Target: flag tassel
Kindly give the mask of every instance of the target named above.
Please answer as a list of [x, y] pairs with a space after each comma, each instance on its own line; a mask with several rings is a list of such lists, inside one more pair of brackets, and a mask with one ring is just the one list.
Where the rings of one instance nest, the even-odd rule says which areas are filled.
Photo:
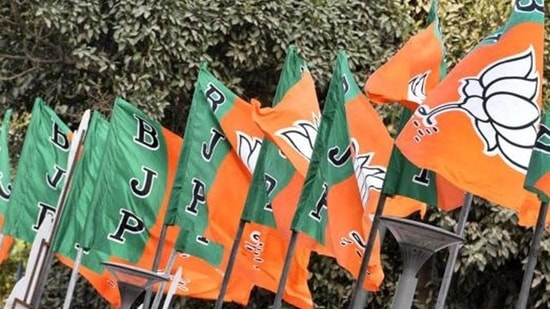
[[524, 309], [526, 308], [531, 285], [533, 275], [534, 271], [537, 261], [537, 257], [540, 251], [541, 241], [548, 210], [548, 202], [541, 202], [539, 213], [532, 241], [529, 254], [528, 261], [524, 274], [521, 288], [518, 301], [516, 305], [516, 309]]
[[[446, 299], [452, 278], [453, 274], [453, 270], [458, 254], [461, 244], [456, 244], [450, 247], [450, 251], [440, 289], [435, 309], [443, 309]], [[465, 193], [464, 202], [460, 214], [459, 220], [455, 232], [458, 236], [462, 237], [467, 219], [471, 206], [473, 195], [470, 193]]]
[[223, 278], [219, 294], [215, 305], [215, 309], [221, 309], [223, 304], [228, 285], [234, 266], [239, 246], [244, 231], [244, 227], [247, 221], [240, 219], [237, 231], [232, 245], [230, 254], [226, 268]]
[[367, 293], [363, 291], [362, 286], [367, 274], [368, 263], [373, 250], [376, 237], [379, 227], [380, 217], [382, 214], [386, 201], [387, 195], [383, 193], [381, 193], [378, 201], [377, 206], [369, 235], [365, 248], [357, 280], [352, 295], [349, 308], [352, 309], [364, 308], [366, 300], [365, 295], [363, 295], [361, 298], [359, 294], [366, 294]]

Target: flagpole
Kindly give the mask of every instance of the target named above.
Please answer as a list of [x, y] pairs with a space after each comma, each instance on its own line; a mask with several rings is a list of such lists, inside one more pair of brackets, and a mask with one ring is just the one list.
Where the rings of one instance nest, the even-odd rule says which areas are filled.
[[[166, 239], [167, 225], [163, 225], [161, 231], [159, 238], [159, 243], [157, 246], [154, 258], [152, 267], [152, 271], [156, 272], [157, 269], [160, 263], [161, 254], [162, 252], [165, 239]], [[147, 288], [145, 293], [143, 305], [143, 309], [149, 309], [152, 295], [152, 286]]]
[[34, 308], [38, 308], [43, 292], [49, 270], [50, 270], [54, 255], [52, 249], [52, 244], [57, 233], [57, 228], [59, 225], [67, 199], [69, 187], [74, 173], [74, 164], [80, 153], [82, 144], [85, 140], [90, 118], [90, 111], [89, 109], [84, 112], [78, 129], [75, 135], [75, 138], [71, 144], [67, 166], [67, 176], [60, 195], [58, 201], [51, 232], [47, 240], [44, 263], [39, 267], [36, 285], [31, 296], [31, 306]]
[[[168, 291], [167, 296], [164, 302], [163, 307], [162, 309], [168, 309], [170, 308], [170, 304], [174, 294], [175, 294], [178, 284], [182, 277], [183, 272], [182, 271], [182, 267], [180, 266], [176, 272]], [[156, 309], [156, 307], [152, 307], [154, 308]]]
[[272, 309], [280, 309], [282, 305], [282, 300], [286, 283], [288, 277], [291, 264], [294, 254], [298, 236], [298, 232], [292, 229], [292, 232], [284, 262], [282, 271]]
[[363, 254], [363, 258], [361, 264], [359, 272], [352, 295], [349, 309], [355, 309], [364, 308], [367, 299], [366, 296], [367, 292], [362, 289], [363, 283], [366, 277], [369, 262], [375, 242], [381, 215], [383, 211], [387, 197], [386, 193], [381, 193], [379, 197], [378, 201], [366, 246]]
[[78, 277], [78, 271], [80, 267], [83, 256], [83, 248], [79, 245], [77, 249], [77, 255], [76, 255], [67, 290], [63, 306], [63, 309], [68, 309], [70, 308], [74, 291]]
[[[445, 271], [442, 280], [435, 309], [443, 309], [453, 275], [453, 271], [461, 244], [456, 244], [450, 247], [449, 256], [447, 262]], [[467, 219], [471, 206], [471, 204], [474, 196], [470, 193], [466, 192], [464, 196], [464, 200], [455, 232], [458, 236], [462, 237]]]
[[[164, 281], [160, 283], [159, 287], [152, 304], [150, 309], [156, 309], [160, 306], [160, 301], [164, 292], [164, 287], [166, 283], [165, 281]], [[176, 254], [177, 254], [175, 250], [172, 250], [169, 260], [166, 267], [164, 271], [164, 274], [169, 277], [174, 263], [176, 258]], [[176, 274], [170, 286], [170, 290], [172, 290], [173, 282], [179, 280], [181, 276], [180, 272], [179, 276]], [[178, 269], [178, 271], [181, 271], [181, 265]], [[146, 309], [149, 307], [144, 307], [142, 308]]]
[[237, 253], [242, 236], [244, 231], [244, 227], [247, 222], [241, 218], [239, 222], [238, 228], [232, 246], [230, 254], [226, 268], [223, 278], [219, 294], [215, 305], [215, 309], [221, 309], [223, 304], [228, 285], [232, 272], [235, 262]]
[[525, 309], [527, 305], [532, 279], [534, 271], [537, 261], [537, 257], [540, 251], [540, 246], [546, 218], [548, 211], [548, 202], [541, 202], [538, 218], [531, 245], [529, 254], [528, 261], [524, 274], [521, 288], [518, 301], [515, 308], [518, 309]]

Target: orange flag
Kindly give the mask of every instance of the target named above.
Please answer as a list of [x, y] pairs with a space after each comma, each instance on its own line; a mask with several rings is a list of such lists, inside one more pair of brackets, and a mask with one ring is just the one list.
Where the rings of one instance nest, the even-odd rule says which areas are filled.
[[377, 103], [388, 103], [397, 102], [414, 111], [424, 101], [428, 90], [433, 88], [439, 83], [441, 74], [445, 71], [444, 52], [437, 11], [438, 1], [434, 0], [431, 7], [428, 18], [428, 26], [408, 40], [405, 45], [367, 80], [364, 89], [370, 99]]
[[[233, 244], [251, 182], [251, 173], [255, 168], [262, 144], [263, 134], [251, 117], [252, 105], [241, 99], [212, 75], [205, 66], [201, 66], [185, 135], [186, 142], [182, 154], [184, 169], [178, 182], [181, 203], [174, 203], [182, 205], [170, 213], [174, 216], [172, 221], [181, 223], [182, 229], [203, 234], [208, 240], [222, 245], [225, 249], [221, 260], [222, 270], [227, 264], [229, 250]], [[239, 277], [246, 278], [251, 283], [272, 291], [276, 291], [281, 273], [288, 242], [272, 227], [255, 223], [246, 223], [235, 262], [233, 279]], [[284, 300], [300, 308], [311, 308], [313, 305], [307, 283], [308, 273], [309, 251], [301, 250], [301, 254], [296, 255], [290, 270], [291, 279], [285, 289]], [[197, 190], [189, 188], [189, 183], [193, 183]]]
[[[277, 228], [286, 238], [290, 240], [292, 219], [296, 210], [300, 193], [302, 189], [318, 128], [320, 119], [320, 111], [313, 79], [304, 60], [300, 58], [295, 48], [289, 46], [272, 106], [262, 108], [257, 100], [252, 100], [254, 120], [262, 130], [266, 137], [263, 148], [267, 148], [264, 169], [267, 181], [272, 184], [268, 197], [270, 201]], [[298, 237], [298, 245], [313, 249], [320, 254], [332, 256], [332, 254], [328, 249], [316, 242], [307, 235], [301, 233]]]
[[[354, 153], [354, 168], [360, 189], [363, 206], [367, 217], [375, 212], [381, 191], [384, 183], [393, 145], [393, 141], [381, 119], [366, 97], [361, 91], [350, 70], [345, 55], [341, 55], [338, 64], [343, 75], [346, 117], [348, 122], [348, 128]], [[417, 211], [423, 215], [426, 210], [426, 205], [420, 201], [397, 195], [387, 199], [383, 214], [392, 216], [405, 217]]]
[[[440, 30], [437, 12], [438, 0], [433, 0], [427, 20], [428, 26], [409, 40], [398, 52], [368, 78], [364, 88], [370, 99], [377, 103], [398, 102], [409, 109], [401, 111], [398, 132], [399, 132], [417, 106], [423, 103], [427, 95], [447, 73], [445, 61], [445, 50]], [[450, 184], [447, 180], [431, 171], [419, 168], [408, 161], [398, 149], [393, 148], [382, 192], [389, 196], [407, 196], [421, 201], [433, 207], [437, 207], [449, 211], [461, 206], [463, 201], [464, 192]]]
[[[536, 214], [539, 204], [535, 195], [526, 191], [523, 186], [532, 148], [535, 141], [541, 111], [543, 58], [544, 22], [543, 5], [531, 0], [528, 5], [521, 1], [516, 1], [506, 24], [490, 36], [486, 38], [458, 64], [450, 73], [428, 96], [424, 105], [420, 106], [400, 133], [396, 143], [406, 157], [419, 166], [438, 173], [462, 189], [485, 198], [495, 203], [520, 212], [520, 225], [533, 225], [536, 221]], [[535, 210], [535, 216], [527, 215], [527, 210]]]

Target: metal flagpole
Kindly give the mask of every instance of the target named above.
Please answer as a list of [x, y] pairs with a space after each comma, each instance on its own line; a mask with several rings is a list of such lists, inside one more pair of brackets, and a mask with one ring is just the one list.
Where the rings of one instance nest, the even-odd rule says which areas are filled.
[[74, 291], [78, 277], [78, 271], [80, 267], [83, 255], [84, 250], [83, 249], [80, 245], [78, 245], [77, 250], [77, 255], [76, 255], [68, 286], [63, 306], [63, 309], [68, 309], [70, 308]]
[[168, 309], [170, 306], [171, 301], [173, 297], [177, 288], [178, 284], [182, 277], [182, 267], [180, 266], [177, 271], [173, 279], [168, 291], [167, 296], [164, 302], [163, 307], [162, 309]]
[[[160, 283], [159, 287], [152, 304], [151, 309], [156, 309], [159, 307], [160, 301], [164, 292], [164, 287], [166, 283], [165, 281], [164, 281]], [[173, 250], [170, 256], [168, 263], [164, 272], [165, 275], [169, 277], [177, 254], [175, 250]], [[179, 276], [177, 273], [175, 276], [170, 287], [171, 291], [174, 284], [174, 282], [176, 282], [175, 286], [177, 287], [177, 280], [178, 282], [181, 276], [182, 267], [178, 267]], [[176, 291], [172, 292], [173, 293]]]
[[31, 299], [31, 306], [34, 308], [38, 308], [43, 292], [47, 276], [49, 272], [53, 258], [52, 244], [57, 233], [57, 228], [61, 220], [67, 197], [74, 170], [75, 162], [79, 156], [81, 149], [81, 147], [85, 139], [90, 119], [90, 111], [89, 109], [84, 112], [80, 123], [70, 148], [67, 166], [67, 177], [58, 200], [53, 223], [52, 229], [46, 243], [45, 261], [38, 270], [38, 275], [36, 283], [36, 287], [33, 291]]
[[273, 309], [280, 309], [282, 305], [282, 299], [292, 260], [297, 242], [298, 232], [292, 229], [292, 232], [284, 262], [280, 280], [278, 286], [276, 295], [274, 300]]
[[[159, 265], [165, 239], [166, 239], [167, 225], [163, 225], [161, 231], [161, 233], [159, 239], [159, 243], [156, 250], [154, 258], [152, 267], [152, 271], [156, 272], [157, 269]], [[143, 305], [143, 309], [147, 309], [151, 306], [150, 305], [152, 294], [152, 286], [147, 288], [145, 293]]]
[[528, 262], [524, 274], [521, 288], [518, 301], [516, 305], [516, 309], [524, 309], [526, 308], [534, 270], [537, 262], [537, 257], [539, 253], [540, 249], [540, 245], [548, 210], [548, 202], [541, 202], [538, 218], [531, 245], [529, 253]]
[[223, 278], [219, 294], [215, 305], [215, 309], [221, 309], [223, 304], [228, 285], [232, 272], [234, 266], [239, 245], [244, 231], [244, 227], [247, 221], [240, 219], [237, 231], [231, 250], [229, 258]]
[[365, 248], [359, 272], [352, 295], [350, 303], [350, 309], [355, 309], [364, 308], [367, 298], [367, 292], [362, 289], [363, 283], [366, 277], [368, 267], [368, 263], [373, 249], [379, 227], [380, 217], [382, 214], [386, 201], [387, 195], [382, 192], [379, 197], [376, 209], [368, 239]]
[[[447, 262], [446, 267], [439, 292], [437, 301], [435, 309], [443, 309], [453, 275], [453, 271], [461, 244], [454, 244], [450, 249], [449, 256]], [[463, 205], [460, 213], [459, 220], [455, 232], [458, 236], [462, 237], [467, 219], [471, 206], [471, 204], [474, 196], [470, 193], [466, 192], [464, 198]]]

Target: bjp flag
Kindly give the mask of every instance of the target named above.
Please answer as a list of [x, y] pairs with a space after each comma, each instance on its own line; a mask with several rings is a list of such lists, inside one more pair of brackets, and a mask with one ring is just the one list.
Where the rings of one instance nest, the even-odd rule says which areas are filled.
[[[449, 74], [428, 96], [424, 104], [419, 107], [398, 136], [396, 143], [406, 157], [419, 166], [432, 170], [462, 189], [514, 210], [538, 209], [539, 204], [535, 195], [525, 190], [523, 186], [540, 119], [542, 100], [543, 45], [544, 35], [544, 5], [536, 1], [516, 1], [506, 24], [480, 42]], [[537, 218], [520, 214], [520, 225], [533, 225]]]
[[445, 74], [446, 68], [444, 60], [445, 53], [437, 14], [438, 0], [433, 0], [427, 20], [427, 27], [409, 39], [399, 51], [369, 77], [364, 87], [365, 91], [369, 98], [376, 103], [388, 103], [397, 102], [412, 110], [416, 109], [426, 98], [427, 90], [434, 88], [440, 82], [440, 76]]

